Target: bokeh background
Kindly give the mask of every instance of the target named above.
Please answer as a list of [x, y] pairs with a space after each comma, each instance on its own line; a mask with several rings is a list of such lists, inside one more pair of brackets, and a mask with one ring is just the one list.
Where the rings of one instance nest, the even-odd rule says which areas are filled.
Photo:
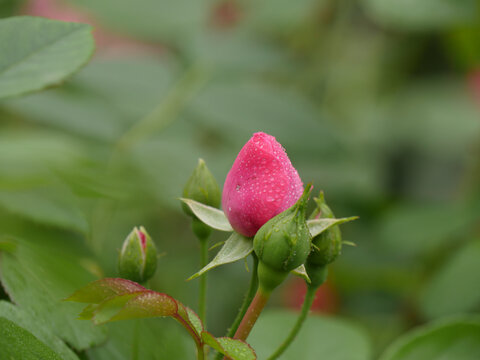
[[[315, 191], [324, 190], [328, 202], [338, 216], [358, 215], [361, 219], [343, 226], [344, 239], [356, 243], [357, 247], [344, 247], [343, 254], [331, 268], [328, 283], [321, 290], [314, 310], [351, 321], [367, 332], [374, 359], [392, 340], [414, 326], [454, 313], [480, 313], [480, 2], [475, 0], [433, 0], [411, 1], [387, 0], [266, 0], [262, 1], [166, 0], [34, 0], [28, 1], [4, 0], [0, 2], [0, 17], [24, 14], [94, 24], [97, 51], [88, 65], [58, 88], [0, 102], [0, 232], [27, 240], [29, 250], [12, 268], [32, 267], [61, 299], [74, 276], [78, 282], [96, 276], [115, 276], [118, 250], [133, 225], [145, 225], [162, 254], [152, 288], [171, 294], [195, 308], [198, 282], [184, 280], [199, 269], [199, 246], [190, 230], [190, 220], [182, 213], [178, 198], [199, 157], [204, 159], [221, 186], [239, 150], [255, 131], [263, 131], [275, 136], [285, 149], [304, 182], [314, 181]], [[219, 336], [231, 322], [246, 290], [249, 275], [241, 261], [209, 272], [209, 328]], [[114, 323], [109, 342], [81, 356], [92, 359], [123, 359], [120, 354], [129, 326]], [[279, 289], [271, 306], [298, 308], [305, 285], [293, 277]], [[148, 322], [151, 340], [175, 345], [182, 336], [174, 325], [167, 331], [155, 322]], [[179, 345], [162, 358], [189, 359]], [[74, 265], [89, 273], [80, 275], [69, 269]], [[212, 243], [223, 240], [224, 234], [213, 234]], [[27, 291], [35, 292], [40, 285], [29, 285]]]

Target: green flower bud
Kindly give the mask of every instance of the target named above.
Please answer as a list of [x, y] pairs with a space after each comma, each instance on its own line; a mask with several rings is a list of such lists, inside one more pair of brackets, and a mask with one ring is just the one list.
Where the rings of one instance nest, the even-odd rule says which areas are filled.
[[260, 285], [265, 291], [270, 292], [283, 281], [290, 271], [304, 263], [311, 249], [311, 236], [306, 223], [305, 213], [309, 195], [312, 187], [311, 185], [307, 185], [303, 194], [295, 205], [276, 216], [271, 219], [259, 229], [254, 238], [254, 250], [259, 259], [258, 276]]
[[[308, 258], [308, 263], [318, 267], [322, 267], [331, 263], [341, 254], [342, 240], [340, 229], [338, 225], [335, 225], [324, 231], [312, 239], [313, 249]], [[317, 204], [317, 208], [314, 213], [316, 218], [333, 218], [335, 217], [332, 211], [326, 203], [324, 199], [324, 195], [321, 191], [319, 198], [314, 199]]]
[[143, 227], [139, 229], [135, 227], [125, 240], [122, 247], [119, 258], [119, 273], [122, 278], [128, 279], [139, 283], [143, 283], [150, 279], [155, 273], [157, 265], [157, 250], [151, 238]]
[[[207, 167], [203, 159], [199, 159], [197, 166], [190, 177], [185, 186], [183, 192], [183, 197], [194, 200], [203, 204], [217, 208], [220, 206], [221, 193], [218, 185], [215, 179]], [[191, 210], [186, 204], [182, 203], [182, 208], [187, 215], [193, 217], [192, 229], [198, 239], [207, 239], [212, 230], [209, 226], [198, 220]]]
[[[199, 159], [196, 167], [186, 184], [183, 191], [183, 197], [186, 198], [191, 199], [206, 205], [217, 208], [220, 206], [221, 194], [220, 189], [214, 177], [207, 167], [203, 159]], [[183, 209], [188, 216], [196, 217], [186, 204], [182, 204]]]

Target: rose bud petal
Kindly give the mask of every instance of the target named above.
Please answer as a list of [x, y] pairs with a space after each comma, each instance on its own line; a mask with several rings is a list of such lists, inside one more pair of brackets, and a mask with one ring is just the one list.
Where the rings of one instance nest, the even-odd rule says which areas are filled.
[[239, 153], [225, 181], [222, 197], [222, 207], [233, 228], [239, 233], [248, 237], [253, 237], [262, 225], [275, 216], [289, 208], [300, 198], [303, 192], [303, 185], [298, 173], [291, 163], [284, 149], [273, 136], [260, 132], [254, 134], [252, 138], [246, 143]]

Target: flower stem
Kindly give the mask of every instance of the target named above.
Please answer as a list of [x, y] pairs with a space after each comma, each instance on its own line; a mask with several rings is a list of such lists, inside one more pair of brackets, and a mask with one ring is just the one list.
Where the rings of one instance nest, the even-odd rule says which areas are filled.
[[235, 339], [246, 340], [249, 334], [257, 320], [261, 312], [269, 299], [270, 293], [266, 292], [259, 288], [254, 298], [244, 316], [234, 336]]
[[204, 360], [205, 358], [204, 345], [202, 344], [197, 344], [197, 360]]
[[[257, 275], [258, 261], [258, 257], [252, 251], [253, 263], [253, 268], [250, 281], [249, 288], [245, 296], [242, 304], [237, 315], [232, 324], [228, 330], [226, 336], [230, 338], [234, 336], [247, 310], [253, 299], [258, 288], [258, 279]], [[221, 360], [223, 356], [221, 353], [217, 353], [215, 360]]]
[[253, 261], [253, 268], [249, 288], [244, 298], [244, 300], [238, 313], [234, 321], [228, 331], [226, 337], [233, 337], [239, 326], [242, 319], [247, 311], [247, 310], [253, 299], [258, 288], [258, 279], [257, 275], [258, 259], [254, 252], [252, 253]]
[[312, 304], [315, 298], [316, 291], [319, 287], [308, 286], [304, 301], [302, 306], [301, 311], [294, 326], [287, 337], [277, 349], [267, 360], [272, 360], [276, 359], [282, 355], [285, 350], [289, 347], [297, 335], [303, 324], [308, 314]]
[[[207, 284], [207, 274], [205, 273], [200, 277], [199, 292], [199, 316], [205, 327], [206, 325], [206, 306]], [[201, 268], [205, 267], [208, 262], [208, 238], [202, 238], [198, 240], [200, 240], [201, 254]]]

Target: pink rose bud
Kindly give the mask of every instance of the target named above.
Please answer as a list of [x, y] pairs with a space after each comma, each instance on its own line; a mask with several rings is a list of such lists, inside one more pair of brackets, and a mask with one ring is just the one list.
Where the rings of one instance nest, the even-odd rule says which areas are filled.
[[222, 207], [233, 228], [239, 233], [248, 237], [253, 237], [262, 225], [272, 218], [294, 205], [303, 193], [303, 185], [298, 173], [291, 163], [284, 149], [273, 136], [260, 132], [255, 134], [242, 148], [226, 178], [222, 198]]

